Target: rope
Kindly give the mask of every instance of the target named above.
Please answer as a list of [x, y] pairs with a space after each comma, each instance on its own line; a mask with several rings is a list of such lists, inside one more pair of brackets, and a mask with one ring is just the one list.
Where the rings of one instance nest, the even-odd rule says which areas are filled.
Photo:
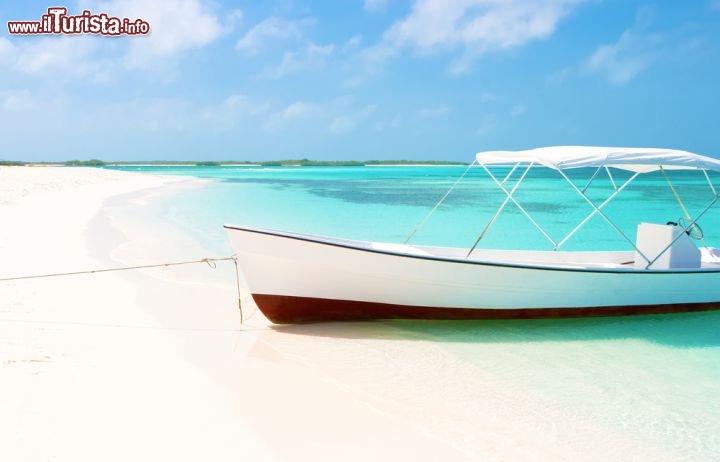
[[238, 306], [240, 314], [240, 324], [244, 322], [242, 308], [239, 270], [236, 255], [227, 257], [210, 257], [194, 260], [162, 263], [143, 265], [119, 267], [67, 272], [30, 275], [17, 276], [0, 278], [0, 282], [4, 282], [33, 279], [78, 275], [131, 270], [176, 266], [203, 263], [207, 264], [212, 269], [216, 269], [218, 261], [234, 261], [238, 302]]
[[30, 279], [86, 274], [141, 269], [161, 267], [165, 267], [201, 263], [206, 263], [211, 268], [215, 270], [216, 266], [215, 262], [219, 261], [236, 260], [236, 257], [234, 256], [219, 258], [205, 258], [198, 260], [162, 263], [156, 264], [132, 266], [98, 269], [71, 272], [55, 273], [32, 275], [28, 275], [12, 277], [0, 278], [0, 282], [19, 280]]
[[237, 292], [238, 296], [238, 306], [240, 318], [240, 324], [242, 325], [244, 321], [242, 306], [241, 296], [240, 283], [239, 270], [236, 256], [233, 254], [232, 259], [234, 263], [236, 279]]

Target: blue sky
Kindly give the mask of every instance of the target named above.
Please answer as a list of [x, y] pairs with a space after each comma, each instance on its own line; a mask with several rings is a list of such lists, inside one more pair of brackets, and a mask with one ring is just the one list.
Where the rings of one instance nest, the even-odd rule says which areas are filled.
[[720, 0], [656, 1], [612, 0], [325, 0], [319, 1], [83, 0], [66, 3], [71, 15], [89, 11], [149, 21], [152, 31], [149, 36], [11, 36], [6, 21], [37, 20], [56, 2], [33, 1], [0, 3], [0, 140], [0, 158], [34, 161], [99, 158], [108, 160], [195, 159], [441, 159], [470, 161], [475, 151], [572, 144], [670, 147], [720, 157]]

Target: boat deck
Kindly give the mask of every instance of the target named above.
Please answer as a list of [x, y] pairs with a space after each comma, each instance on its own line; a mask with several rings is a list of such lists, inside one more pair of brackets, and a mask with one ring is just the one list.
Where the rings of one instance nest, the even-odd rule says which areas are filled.
[[[645, 270], [644, 265], [635, 266], [635, 260], [636, 256], [634, 251], [557, 251], [477, 249], [467, 258], [467, 249], [447, 247], [416, 246], [400, 244], [380, 243], [366, 243], [367, 247], [372, 250], [383, 251], [418, 256], [469, 261], [527, 265], [547, 267], [569, 268], [606, 269], [630, 269]], [[700, 268], [676, 268], [680, 269], [699, 269], [716, 270], [720, 269], [720, 249], [708, 248], [701, 248], [702, 259]]]

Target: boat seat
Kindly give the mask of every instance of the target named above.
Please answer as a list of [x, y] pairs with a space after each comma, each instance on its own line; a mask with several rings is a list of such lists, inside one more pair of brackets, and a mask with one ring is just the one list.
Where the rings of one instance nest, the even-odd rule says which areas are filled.
[[713, 263], [720, 264], [720, 248], [706, 247], [701, 247], [700, 249], [701, 255], [701, 259], [702, 263]]
[[[684, 231], [682, 227], [670, 224], [639, 223], [637, 230], [637, 248], [651, 261], [657, 257], [650, 268], [654, 269], [701, 268], [701, 252]], [[640, 254], [635, 255], [635, 267], [643, 268], [648, 264]]]

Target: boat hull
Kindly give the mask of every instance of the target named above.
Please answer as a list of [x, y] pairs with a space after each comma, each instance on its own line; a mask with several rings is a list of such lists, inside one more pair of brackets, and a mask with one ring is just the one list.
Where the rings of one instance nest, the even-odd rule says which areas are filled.
[[663, 314], [715, 310], [720, 309], [720, 303], [705, 303], [617, 306], [582, 307], [572, 308], [513, 308], [497, 309], [475, 308], [455, 308], [401, 305], [361, 301], [259, 294], [252, 294], [254, 301], [266, 317], [274, 323], [283, 324], [292, 324], [339, 321], [363, 321], [383, 319], [452, 320], [529, 319], [615, 316], [624, 316], [644, 314]]
[[411, 319], [499, 319], [598, 316], [664, 313], [720, 309], [720, 271], [644, 271], [632, 269], [595, 269], [548, 267], [461, 260], [376, 250], [360, 243], [248, 228], [226, 226], [241, 269], [255, 302], [268, 319], [276, 323], [294, 323], [402, 318]]

